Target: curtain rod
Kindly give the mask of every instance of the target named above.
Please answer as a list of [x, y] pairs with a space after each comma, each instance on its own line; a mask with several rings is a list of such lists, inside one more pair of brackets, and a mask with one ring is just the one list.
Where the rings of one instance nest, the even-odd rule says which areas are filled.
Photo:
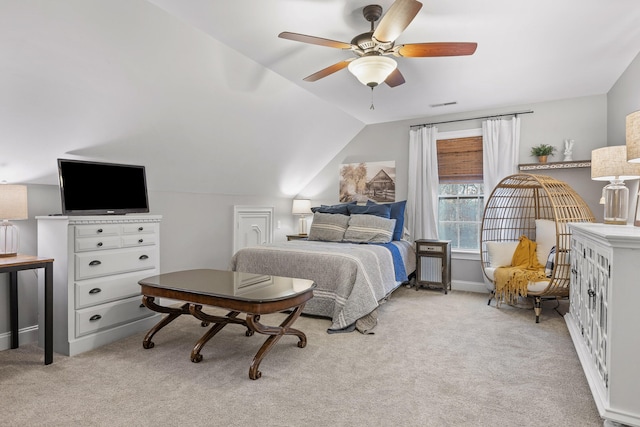
[[516, 116], [520, 114], [530, 114], [535, 112], [531, 110], [523, 111], [507, 113], [486, 116], [461, 119], [446, 121], [428, 123], [413, 125], [409, 127], [421, 127], [433, 125], [438, 124], [451, 123], [464, 121], [493, 118], [509, 116]]

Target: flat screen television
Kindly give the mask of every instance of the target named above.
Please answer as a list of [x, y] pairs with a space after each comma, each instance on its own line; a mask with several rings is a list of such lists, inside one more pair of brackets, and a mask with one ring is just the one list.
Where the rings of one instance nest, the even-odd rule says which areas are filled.
[[58, 159], [58, 166], [59, 184], [61, 193], [62, 211], [63, 215], [97, 215], [139, 213], [148, 213], [149, 209], [145, 170], [145, 166], [123, 164], [105, 163], [65, 159]]

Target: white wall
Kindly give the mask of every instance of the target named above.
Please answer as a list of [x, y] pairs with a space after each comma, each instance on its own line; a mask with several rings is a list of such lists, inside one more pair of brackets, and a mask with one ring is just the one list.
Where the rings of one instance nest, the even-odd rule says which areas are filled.
[[219, 194], [263, 194], [293, 196], [363, 127], [363, 123], [175, 16], [144, 0], [82, 1], [2, 0], [0, 8], [0, 90], [0, 182], [57, 185], [56, 158], [75, 158], [145, 165], [149, 186], [151, 190]]
[[[608, 145], [622, 145], [626, 144], [626, 116], [632, 112], [640, 110], [640, 73], [640, 54], [638, 54], [627, 69], [614, 85], [607, 95], [608, 115]], [[629, 216], [631, 222], [635, 218], [636, 206], [640, 198], [636, 197], [640, 184], [639, 180], [627, 181], [626, 184], [630, 191]]]
[[[605, 95], [599, 95], [572, 99], [511, 107], [498, 110], [485, 110], [453, 115], [449, 115], [371, 125], [362, 130], [304, 189], [300, 194], [317, 202], [329, 203], [337, 201], [338, 189], [338, 172], [340, 164], [345, 163], [396, 160], [396, 190], [399, 201], [406, 196], [407, 183], [409, 127], [415, 124], [454, 120], [517, 111], [533, 110], [535, 113], [521, 115], [521, 138], [520, 163], [535, 163], [535, 159], [529, 156], [529, 151], [532, 146], [542, 143], [554, 145], [560, 150], [550, 161], [562, 161], [563, 139], [570, 138], [576, 141], [573, 153], [574, 160], [590, 160], [591, 150], [607, 145], [607, 99]], [[480, 128], [483, 120], [470, 120], [436, 125], [443, 132], [449, 131]], [[580, 192], [583, 183], [580, 175], [575, 181], [576, 191]], [[587, 185], [583, 190], [586, 199], [593, 186]]]
[[631, 113], [640, 109], [640, 55], [639, 53], [623, 74], [618, 80], [609, 92], [607, 96], [608, 102], [608, 145], [621, 145], [625, 144], [625, 130], [626, 116]]

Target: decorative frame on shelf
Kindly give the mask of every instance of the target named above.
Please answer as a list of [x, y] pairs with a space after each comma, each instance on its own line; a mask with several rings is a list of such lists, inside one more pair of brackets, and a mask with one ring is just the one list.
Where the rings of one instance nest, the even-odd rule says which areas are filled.
[[591, 167], [591, 160], [586, 160], [582, 161], [557, 162], [541, 163], [519, 164], [519, 170], [522, 171], [551, 170], [549, 169], [561, 169], [582, 168]]

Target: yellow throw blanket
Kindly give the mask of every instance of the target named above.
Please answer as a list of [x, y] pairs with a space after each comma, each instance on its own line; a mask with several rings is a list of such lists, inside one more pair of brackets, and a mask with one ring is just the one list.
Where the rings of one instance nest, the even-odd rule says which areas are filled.
[[519, 296], [527, 296], [527, 287], [530, 282], [535, 282], [547, 279], [544, 272], [544, 266], [539, 263], [536, 252], [537, 244], [529, 239], [525, 236], [521, 236], [517, 247], [513, 255], [510, 267], [502, 267], [496, 268], [494, 274], [496, 297], [497, 301], [505, 300], [509, 303], [514, 303]]

